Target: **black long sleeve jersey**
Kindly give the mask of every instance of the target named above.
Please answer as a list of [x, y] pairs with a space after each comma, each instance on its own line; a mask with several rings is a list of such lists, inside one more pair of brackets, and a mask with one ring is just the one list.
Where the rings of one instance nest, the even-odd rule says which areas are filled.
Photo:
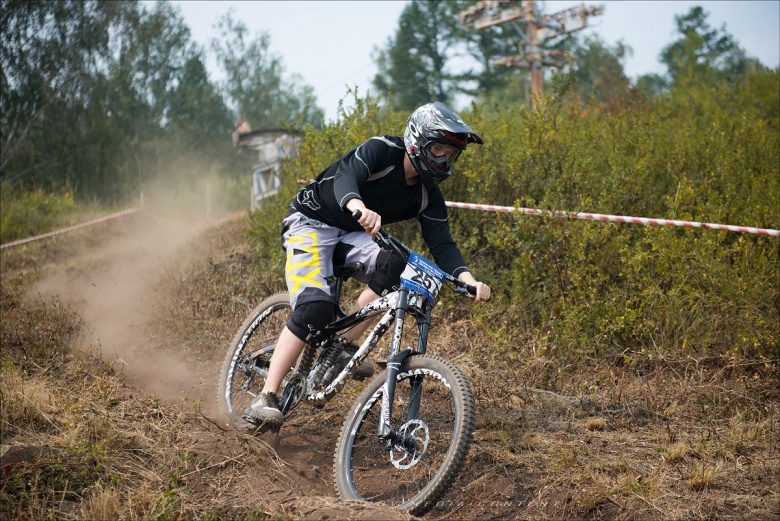
[[454, 276], [468, 270], [462, 255], [451, 236], [443, 193], [438, 187], [428, 190], [421, 181], [413, 186], [407, 185], [404, 172], [404, 146], [403, 137], [386, 135], [381, 137], [373, 137], [350, 151], [319, 174], [316, 179], [302, 189], [292, 201], [291, 207], [309, 217], [348, 231], [358, 231], [363, 230], [346, 209], [346, 202], [353, 198], [360, 198], [368, 208], [381, 215], [383, 223], [390, 223], [417, 218], [424, 239], [439, 267]]

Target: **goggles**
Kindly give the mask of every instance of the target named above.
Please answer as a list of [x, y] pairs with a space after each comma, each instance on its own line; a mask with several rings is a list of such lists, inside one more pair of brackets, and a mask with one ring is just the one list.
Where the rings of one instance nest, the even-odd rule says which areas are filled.
[[430, 142], [425, 148], [425, 154], [426, 158], [431, 165], [436, 168], [443, 171], [449, 170], [458, 158], [461, 152], [459, 148], [444, 144], [435, 142]]

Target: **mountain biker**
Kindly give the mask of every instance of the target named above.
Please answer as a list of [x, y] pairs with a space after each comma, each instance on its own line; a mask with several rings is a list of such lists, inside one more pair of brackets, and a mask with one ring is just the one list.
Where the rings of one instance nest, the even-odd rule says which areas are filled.
[[[489, 301], [491, 289], [472, 276], [450, 233], [445, 201], [438, 184], [451, 175], [452, 166], [469, 143], [483, 144], [482, 139], [457, 115], [442, 103], [434, 102], [419, 107], [409, 116], [404, 136], [372, 137], [347, 153], [323, 171], [294, 197], [283, 221], [282, 234], [283, 246], [287, 253], [286, 276], [293, 312], [276, 345], [263, 390], [243, 413], [243, 418], [254, 424], [281, 425], [285, 418], [278, 405], [278, 391], [287, 372], [296, 362], [310, 333], [322, 328], [333, 320], [338, 303], [328, 279], [333, 273], [333, 257], [338, 245], [340, 262], [363, 262], [367, 269], [352, 276], [368, 285], [358, 298], [357, 306], [362, 307], [397, 287], [405, 264], [398, 256], [381, 249], [372, 239], [382, 224], [417, 219], [423, 237], [439, 268], [476, 288], [475, 302]], [[349, 340], [356, 340], [368, 327], [371, 321], [365, 321], [343, 335]], [[374, 371], [367, 361], [357, 369], [357, 375], [370, 376]], [[357, 221], [351, 216], [356, 209], [362, 212]], [[348, 360], [354, 353], [346, 354]]]

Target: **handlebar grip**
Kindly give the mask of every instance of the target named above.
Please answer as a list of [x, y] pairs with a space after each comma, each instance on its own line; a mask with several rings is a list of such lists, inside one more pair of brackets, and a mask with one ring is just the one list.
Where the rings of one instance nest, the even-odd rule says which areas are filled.
[[[471, 296], [476, 296], [477, 292], [476, 286], [471, 285], [466, 283], [464, 283], [467, 291]], [[486, 300], [488, 301], [492, 300], [492, 295]]]

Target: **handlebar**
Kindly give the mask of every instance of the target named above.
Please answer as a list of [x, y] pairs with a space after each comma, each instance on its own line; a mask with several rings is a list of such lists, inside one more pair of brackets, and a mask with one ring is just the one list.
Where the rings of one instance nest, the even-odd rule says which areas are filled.
[[[381, 248], [392, 251], [407, 261], [412, 250], [381, 227], [373, 238], [374, 242], [378, 244]], [[445, 280], [453, 284], [452, 290], [458, 293], [476, 296], [477, 292], [476, 287], [466, 283], [444, 272]], [[355, 209], [351, 215], [355, 220], [359, 220], [362, 215], [361, 209]]]

